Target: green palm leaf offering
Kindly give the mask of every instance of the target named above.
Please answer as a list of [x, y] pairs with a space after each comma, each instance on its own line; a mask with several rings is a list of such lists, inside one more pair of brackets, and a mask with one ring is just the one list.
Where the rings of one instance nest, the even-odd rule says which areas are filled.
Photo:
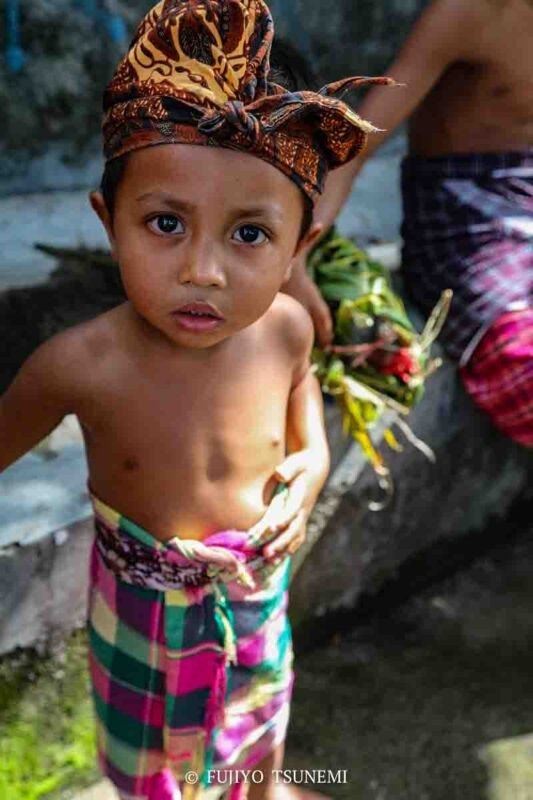
[[[384, 432], [385, 442], [395, 450], [402, 450], [391, 428], [397, 424], [409, 441], [433, 459], [432, 451], [412, 433], [404, 418], [423, 395], [425, 379], [440, 366], [440, 360], [430, 358], [430, 347], [442, 329], [450, 305], [452, 294], [450, 290], [444, 292], [421, 334], [416, 331], [408, 316], [403, 302], [393, 289], [388, 271], [349, 240], [341, 237], [333, 228], [313, 251], [308, 259], [308, 269], [332, 311], [334, 320], [334, 344], [326, 350], [315, 348], [313, 355], [314, 367], [324, 392], [335, 396], [342, 411], [344, 430], [360, 444], [365, 455], [372, 464], [388, 497], [392, 495], [392, 484], [389, 471], [382, 456], [372, 441], [370, 432], [386, 410], [390, 412], [391, 422]], [[371, 508], [382, 508], [384, 503], [373, 503]]]

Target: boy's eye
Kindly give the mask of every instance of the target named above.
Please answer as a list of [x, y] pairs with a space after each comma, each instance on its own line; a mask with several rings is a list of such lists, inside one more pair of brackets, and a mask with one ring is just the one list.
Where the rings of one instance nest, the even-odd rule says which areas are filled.
[[159, 235], [165, 235], [180, 234], [184, 232], [184, 228], [182, 223], [176, 216], [168, 214], [163, 214], [155, 217], [148, 221], [148, 227], [155, 233]]
[[264, 243], [268, 238], [266, 234], [262, 229], [255, 225], [243, 225], [236, 230], [234, 236], [239, 242], [251, 245], [259, 245]]

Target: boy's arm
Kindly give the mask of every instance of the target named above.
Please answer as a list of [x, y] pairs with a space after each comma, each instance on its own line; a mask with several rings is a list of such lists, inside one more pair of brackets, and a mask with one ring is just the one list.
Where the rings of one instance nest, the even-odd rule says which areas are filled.
[[310, 355], [314, 336], [313, 325], [307, 313], [293, 301], [286, 299], [285, 303], [291, 303], [290, 316], [282, 329], [285, 340], [289, 339], [294, 356], [293, 380], [288, 404], [286, 433], [288, 457], [276, 468], [275, 478], [288, 486], [288, 494], [278, 496], [271, 505], [263, 522], [263, 527], [277, 533], [277, 537], [264, 548], [263, 554], [268, 559], [278, 558], [288, 553], [293, 554], [305, 540], [305, 528], [308, 517], [326, 480], [330, 465], [329, 450], [325, 429], [322, 396], [319, 384], [311, 370]]
[[62, 335], [48, 341], [34, 352], [27, 360], [4, 395], [0, 397], [0, 472], [30, 450], [58, 425], [69, 411], [65, 381], [64, 356], [62, 352]]

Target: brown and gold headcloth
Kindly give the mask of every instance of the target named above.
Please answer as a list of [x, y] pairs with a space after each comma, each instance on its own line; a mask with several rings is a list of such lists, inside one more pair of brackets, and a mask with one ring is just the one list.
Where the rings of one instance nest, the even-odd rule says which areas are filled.
[[221, 146], [250, 153], [269, 162], [293, 180], [312, 201], [322, 190], [327, 171], [352, 159], [364, 146], [368, 132], [374, 128], [334, 95], [366, 83], [392, 83], [388, 78], [350, 78], [326, 86], [318, 92], [308, 91], [290, 92], [268, 81], [270, 48], [273, 37], [273, 20], [264, 0], [162, 0], [143, 19], [125, 56], [105, 92], [103, 132], [105, 158], [110, 160], [139, 148], [167, 143], [180, 143]]

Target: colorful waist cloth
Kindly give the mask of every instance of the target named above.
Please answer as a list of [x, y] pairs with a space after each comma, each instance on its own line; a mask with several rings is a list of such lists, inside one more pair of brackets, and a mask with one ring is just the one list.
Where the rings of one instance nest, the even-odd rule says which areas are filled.
[[533, 447], [533, 309], [505, 313], [489, 328], [466, 367], [461, 370], [461, 376], [468, 392], [479, 407], [487, 413], [498, 428], [515, 441], [525, 446]]
[[533, 281], [533, 150], [513, 153], [456, 155], [431, 158], [408, 157], [402, 165], [402, 187], [404, 214], [402, 233], [404, 241], [403, 266], [407, 288], [416, 303], [427, 313], [434, 307], [443, 289], [450, 288], [455, 292], [451, 308], [441, 339], [450, 356], [458, 360], [481, 330], [488, 327], [515, 302], [531, 305]]
[[[96, 535], [92, 551], [89, 602], [90, 668], [96, 714], [99, 759], [102, 770], [121, 793], [141, 800], [191, 800], [211, 783], [210, 769], [222, 771], [247, 769], [256, 765], [285, 739], [293, 678], [291, 633], [286, 613], [290, 563], [289, 558], [276, 565], [267, 564], [260, 555], [264, 542], [237, 531], [216, 534], [200, 543], [176, 538], [164, 544], [93, 496]], [[206, 561], [206, 547], [228, 548], [244, 565], [237, 579]], [[233, 785], [230, 798], [239, 798], [244, 787]], [[198, 783], [182, 781], [191, 772], [198, 775]], [[256, 583], [250, 587], [250, 574]]]

